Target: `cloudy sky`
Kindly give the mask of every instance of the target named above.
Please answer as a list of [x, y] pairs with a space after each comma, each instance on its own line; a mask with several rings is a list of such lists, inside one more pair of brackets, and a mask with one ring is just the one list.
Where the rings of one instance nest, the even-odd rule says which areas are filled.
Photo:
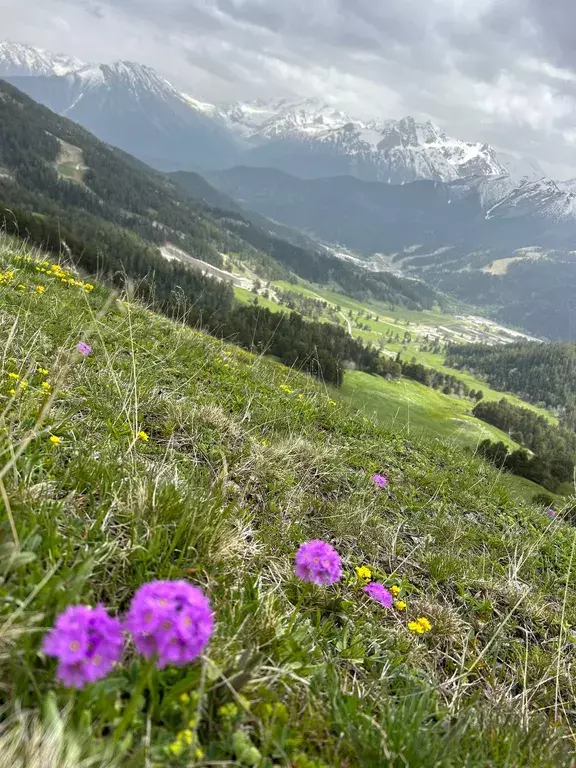
[[176, 85], [197, 98], [213, 101], [258, 98], [295, 94], [321, 96], [358, 116], [396, 118], [409, 114], [431, 118], [460, 139], [487, 141], [502, 150], [537, 158], [547, 171], [560, 178], [576, 175], [576, 5], [573, 0], [0, 0], [1, 37], [74, 55], [84, 60], [105, 62], [123, 57], [152, 65]]

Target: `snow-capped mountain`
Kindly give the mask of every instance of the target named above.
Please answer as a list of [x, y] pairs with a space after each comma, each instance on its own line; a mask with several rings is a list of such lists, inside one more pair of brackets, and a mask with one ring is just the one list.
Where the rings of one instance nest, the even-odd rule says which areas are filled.
[[38, 101], [85, 126], [103, 140], [116, 145], [162, 170], [220, 169], [237, 164], [278, 169], [304, 179], [348, 175], [364, 180], [400, 184], [426, 179], [445, 182], [474, 179], [480, 194], [487, 196], [486, 210], [506, 195], [495, 196], [496, 184], [482, 185], [482, 180], [500, 179], [499, 185], [511, 192], [520, 181], [541, 179], [541, 170], [534, 162], [499, 156], [490, 145], [454, 139], [431, 121], [419, 122], [410, 116], [399, 120], [361, 120], [320, 99], [278, 99], [218, 106], [179, 92], [152, 68], [132, 62], [115, 62], [108, 64], [88, 64], [21, 44], [0, 42], [0, 75]]
[[361, 121], [322, 101], [311, 99], [296, 102], [283, 99], [269, 102], [238, 103], [222, 109], [219, 114], [228, 127], [252, 147], [249, 158], [256, 165], [270, 165], [308, 178], [318, 175], [316, 165], [322, 165], [325, 174], [332, 155], [334, 167], [332, 175], [347, 172], [360, 178], [396, 183], [425, 179], [448, 181], [476, 175], [507, 175], [506, 169], [498, 160], [493, 149], [485, 144], [464, 142], [450, 137], [431, 121], [420, 123], [409, 116], [401, 120]]
[[0, 76], [4, 77], [23, 76], [39, 76], [62, 75], [75, 70], [83, 66], [83, 62], [75, 58], [59, 54], [52, 54], [41, 49], [18, 43], [13, 43], [5, 41], [0, 41]]

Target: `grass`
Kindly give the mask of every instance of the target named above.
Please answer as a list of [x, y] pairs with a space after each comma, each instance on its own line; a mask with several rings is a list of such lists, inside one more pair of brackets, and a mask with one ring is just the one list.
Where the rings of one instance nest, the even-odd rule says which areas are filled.
[[[320, 298], [334, 305], [339, 305], [346, 316], [348, 311], [368, 313], [379, 317], [378, 321], [361, 317], [361, 324], [369, 327], [370, 331], [360, 330], [352, 320], [353, 336], [376, 345], [384, 335], [392, 332], [401, 336], [407, 331], [413, 333], [413, 340], [405, 344], [387, 341], [385, 347], [389, 352], [400, 353], [405, 361], [415, 360], [435, 370], [454, 376], [467, 385], [472, 390], [482, 389], [485, 399], [498, 401], [504, 397], [514, 405], [532, 410], [545, 418], [552, 423], [558, 424], [558, 418], [548, 410], [525, 401], [513, 394], [493, 389], [486, 382], [470, 373], [445, 366], [445, 355], [423, 350], [422, 345], [423, 339], [415, 335], [413, 327], [405, 325], [406, 321], [414, 325], [436, 328], [442, 326], [460, 334], [464, 333], [469, 329], [464, 320], [439, 311], [415, 311], [400, 307], [392, 308], [380, 302], [369, 302], [363, 303], [329, 290], [323, 287], [277, 282], [276, 286], [283, 290], [301, 294], [310, 298]], [[284, 308], [272, 301], [266, 301], [265, 305], [272, 311], [282, 311]], [[249, 292], [237, 290], [240, 300], [245, 300], [241, 293], [251, 296]], [[326, 317], [325, 321], [334, 321]]]
[[[92, 293], [39, 272], [29, 253], [0, 243], [0, 497], [2, 501], [0, 611], [0, 765], [22, 766], [143, 766], [237, 765], [242, 766], [471, 768], [573, 765], [575, 720], [572, 669], [576, 649], [575, 536], [572, 526], [514, 498], [496, 471], [450, 442], [429, 439], [360, 415], [308, 378], [157, 315], [98, 284]], [[68, 605], [104, 603], [114, 614], [123, 615], [136, 588], [153, 579], [186, 579], [201, 588], [212, 602], [217, 629], [204, 655], [186, 667], [150, 668], [128, 644], [122, 663], [108, 677], [74, 694], [55, 680], [55, 663], [41, 653], [42, 636]], [[314, 537], [329, 541], [343, 557], [344, 576], [338, 584], [319, 588], [296, 580], [292, 561], [299, 544]], [[363, 594], [354, 567], [368, 565], [375, 580], [399, 588], [407, 610], [386, 609]], [[424, 636], [410, 633], [407, 623], [423, 615], [433, 626]], [[390, 482], [383, 493], [370, 484], [373, 472], [387, 473]], [[94, 353], [85, 359], [74, 352], [78, 340], [90, 341]]]
[[[506, 433], [470, 415], [472, 406], [468, 401], [440, 392], [408, 379], [392, 381], [357, 371], [347, 372], [340, 393], [344, 401], [370, 418], [413, 438], [436, 438], [448, 441], [456, 448], [466, 448], [473, 454], [482, 440], [488, 438], [496, 442], [502, 442], [515, 451], [519, 447]], [[526, 479], [505, 472], [501, 479], [513, 493], [530, 502], [536, 495], [545, 492], [541, 486]], [[551, 499], [555, 495], [549, 492]]]

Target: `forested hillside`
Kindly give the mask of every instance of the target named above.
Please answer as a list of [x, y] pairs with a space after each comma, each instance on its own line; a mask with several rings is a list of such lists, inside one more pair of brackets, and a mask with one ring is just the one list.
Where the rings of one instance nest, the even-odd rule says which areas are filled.
[[533, 452], [533, 457], [524, 450], [509, 452], [507, 446], [502, 443], [495, 444], [485, 441], [481, 451], [499, 466], [504, 466], [514, 473], [527, 478], [554, 491], [563, 483], [573, 482], [576, 462], [576, 433], [572, 430], [553, 425], [548, 420], [528, 409], [514, 406], [504, 398], [500, 401], [483, 401], [478, 403], [473, 410], [474, 416], [500, 429], [516, 442]]
[[490, 346], [479, 344], [453, 345], [449, 347], [446, 364], [455, 368], [468, 370], [484, 376], [493, 388], [514, 393], [533, 403], [541, 403], [558, 411], [566, 424], [572, 426], [576, 425], [576, 418], [574, 413], [576, 400], [576, 344], [563, 342], [547, 343], [517, 342], [500, 346]]
[[[436, 294], [419, 282], [399, 279], [384, 272], [369, 278], [357, 267], [330, 257], [322, 250], [312, 251], [274, 236], [248, 221], [238, 212], [214, 208], [193, 196], [180, 185], [118, 149], [105, 145], [81, 127], [39, 105], [7, 83], [0, 81], [0, 204], [46, 215], [53, 222], [61, 222], [72, 235], [101, 253], [104, 267], [107, 259], [145, 263], [150, 269], [160, 258], [157, 247], [170, 240], [198, 258], [220, 266], [222, 252], [238, 254], [263, 276], [270, 278], [287, 277], [290, 271], [310, 280], [329, 283], [356, 296], [363, 294], [413, 308], [433, 306]], [[204, 198], [209, 197], [206, 182], [198, 183]], [[225, 199], [214, 190], [210, 203]], [[143, 241], [155, 249], [143, 246]]]

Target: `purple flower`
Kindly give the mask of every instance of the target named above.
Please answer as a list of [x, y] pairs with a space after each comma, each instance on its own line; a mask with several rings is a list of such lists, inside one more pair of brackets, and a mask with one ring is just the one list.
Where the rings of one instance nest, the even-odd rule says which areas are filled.
[[381, 584], [373, 582], [363, 587], [363, 592], [364, 592], [387, 608], [391, 608], [393, 601], [393, 597], [390, 591]]
[[553, 508], [549, 507], [546, 511], [547, 516], [550, 518], [555, 518], [557, 515], [557, 513]]
[[157, 657], [157, 666], [161, 669], [170, 664], [181, 666], [190, 662], [200, 655], [208, 643], [213, 633], [214, 623], [210, 602], [200, 589], [184, 581], [154, 581], [140, 587], [133, 597], [126, 620], [126, 628], [132, 633], [137, 650], [147, 658]]
[[88, 356], [92, 353], [92, 349], [91, 346], [86, 342], [83, 341], [79, 342], [76, 349], [77, 349], [78, 353], [79, 353], [84, 356]]
[[300, 579], [320, 585], [327, 585], [337, 582], [341, 577], [342, 572], [340, 556], [332, 546], [322, 540], [313, 540], [301, 545], [296, 555], [295, 564], [295, 572]]
[[386, 476], [379, 474], [375, 474], [372, 478], [372, 483], [382, 489], [386, 487], [388, 483], [388, 479]]
[[105, 608], [100, 604], [95, 608], [80, 605], [68, 607], [57, 619], [54, 626], [44, 640], [43, 649], [46, 654], [59, 658], [57, 676], [67, 687], [82, 688], [86, 684], [104, 678], [121, 658], [123, 646], [122, 628], [119, 620], [109, 616]]

